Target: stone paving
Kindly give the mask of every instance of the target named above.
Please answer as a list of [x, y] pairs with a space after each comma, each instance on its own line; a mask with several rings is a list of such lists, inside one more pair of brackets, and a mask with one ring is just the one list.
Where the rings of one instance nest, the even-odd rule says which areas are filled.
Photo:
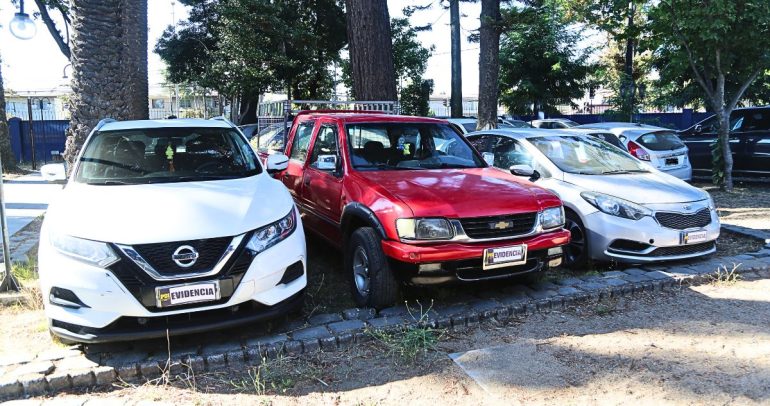
[[659, 264], [586, 275], [526, 285], [510, 285], [457, 299], [456, 303], [426, 310], [404, 305], [383, 309], [378, 312], [373, 309], [348, 309], [339, 313], [316, 315], [305, 321], [297, 320], [282, 324], [268, 334], [239, 340], [224, 338], [220, 341], [201, 339], [185, 347], [172, 349], [171, 353], [150, 353], [145, 350], [128, 350], [113, 354], [109, 346], [103, 347], [103, 352], [89, 350], [85, 355], [78, 348], [52, 350], [34, 357], [0, 360], [0, 399], [10, 399], [111, 384], [118, 381], [141, 382], [157, 379], [164, 374], [174, 376], [189, 369], [198, 372], [260, 363], [264, 358], [274, 358], [280, 354], [295, 355], [320, 351], [335, 351], [372, 339], [368, 331], [398, 329], [419, 324], [445, 329], [473, 327], [481, 321], [490, 319], [505, 320], [511, 317], [563, 308], [573, 304], [674, 288], [684, 284], [695, 284], [711, 281], [718, 268], [732, 270], [734, 265], [739, 264], [737, 271], [746, 279], [770, 278], [770, 247], [756, 252], [731, 257], [715, 258], [669, 264]]

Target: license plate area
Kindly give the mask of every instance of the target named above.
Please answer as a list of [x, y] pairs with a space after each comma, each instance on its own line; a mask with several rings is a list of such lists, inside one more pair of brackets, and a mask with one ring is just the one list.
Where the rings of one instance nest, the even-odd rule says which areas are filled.
[[680, 244], [684, 245], [695, 244], [704, 242], [708, 240], [708, 232], [705, 230], [697, 230], [693, 231], [684, 231], [680, 233]]
[[177, 306], [196, 303], [209, 302], [219, 300], [221, 296], [219, 281], [208, 281], [206, 282], [201, 282], [158, 287], [155, 289], [156, 303], [157, 307], [164, 308]]
[[484, 250], [483, 264], [482, 269], [491, 269], [509, 266], [524, 264], [527, 262], [527, 244], [523, 244], [519, 245], [505, 247], [489, 248]]
[[665, 161], [665, 165], [668, 166], [674, 166], [679, 165], [679, 159], [675, 157], [671, 158], [666, 158]]

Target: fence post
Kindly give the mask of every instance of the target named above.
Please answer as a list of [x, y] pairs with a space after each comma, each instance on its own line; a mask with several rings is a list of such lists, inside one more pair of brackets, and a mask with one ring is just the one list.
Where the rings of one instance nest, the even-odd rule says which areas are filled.
[[[27, 100], [29, 119], [29, 134], [31, 145], [31, 152], [32, 170], [36, 170], [36, 161], [35, 140], [33, 128], [33, 119], [32, 102], [32, 98], [28, 96]], [[42, 117], [42, 109], [41, 111], [41, 119]]]

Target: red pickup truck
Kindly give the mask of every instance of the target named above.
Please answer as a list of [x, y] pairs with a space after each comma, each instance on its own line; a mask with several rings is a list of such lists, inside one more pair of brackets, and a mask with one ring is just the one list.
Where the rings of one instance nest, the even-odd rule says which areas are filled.
[[500, 279], [528, 273], [540, 273], [561, 263], [562, 246], [569, 242], [570, 234], [563, 229], [564, 215], [561, 201], [552, 193], [511, 174], [488, 166], [476, 150], [444, 120], [371, 113], [306, 111], [295, 116], [284, 151], [265, 157], [284, 170], [275, 174], [289, 189], [302, 213], [305, 228], [339, 247], [344, 253], [345, 272], [349, 274], [354, 298], [358, 305], [380, 307], [397, 303], [402, 282], [419, 285]]

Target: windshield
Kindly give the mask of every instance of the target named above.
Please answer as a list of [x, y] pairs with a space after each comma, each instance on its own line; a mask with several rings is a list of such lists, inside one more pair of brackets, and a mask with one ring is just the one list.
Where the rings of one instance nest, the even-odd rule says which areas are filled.
[[643, 146], [652, 151], [664, 151], [684, 148], [685, 146], [677, 136], [672, 132], [656, 132], [642, 135], [636, 141]]
[[529, 124], [523, 121], [507, 121], [502, 124], [499, 125], [500, 128], [531, 128], [533, 127]]
[[257, 148], [260, 153], [281, 152], [284, 150], [284, 143], [285, 131], [281, 130], [286, 126], [282, 123], [272, 125], [260, 131], [252, 140], [252, 146], [258, 139], [258, 144]]
[[347, 126], [348, 139], [352, 166], [360, 170], [466, 168], [486, 167], [484, 163], [461, 136], [446, 124], [392, 122], [394, 123], [372, 123], [352, 124]]
[[610, 144], [595, 138], [584, 136], [546, 136], [542, 137], [531, 138], [527, 139], [561, 170], [568, 173], [594, 175], [611, 174], [638, 173], [648, 172], [640, 162]]
[[77, 169], [76, 181], [91, 184], [113, 185], [118, 184], [137, 184], [228, 179], [251, 176], [260, 173], [261, 169], [257, 163], [255, 154], [243, 137], [236, 130], [220, 128], [158, 128], [100, 132], [96, 133], [85, 147]]

